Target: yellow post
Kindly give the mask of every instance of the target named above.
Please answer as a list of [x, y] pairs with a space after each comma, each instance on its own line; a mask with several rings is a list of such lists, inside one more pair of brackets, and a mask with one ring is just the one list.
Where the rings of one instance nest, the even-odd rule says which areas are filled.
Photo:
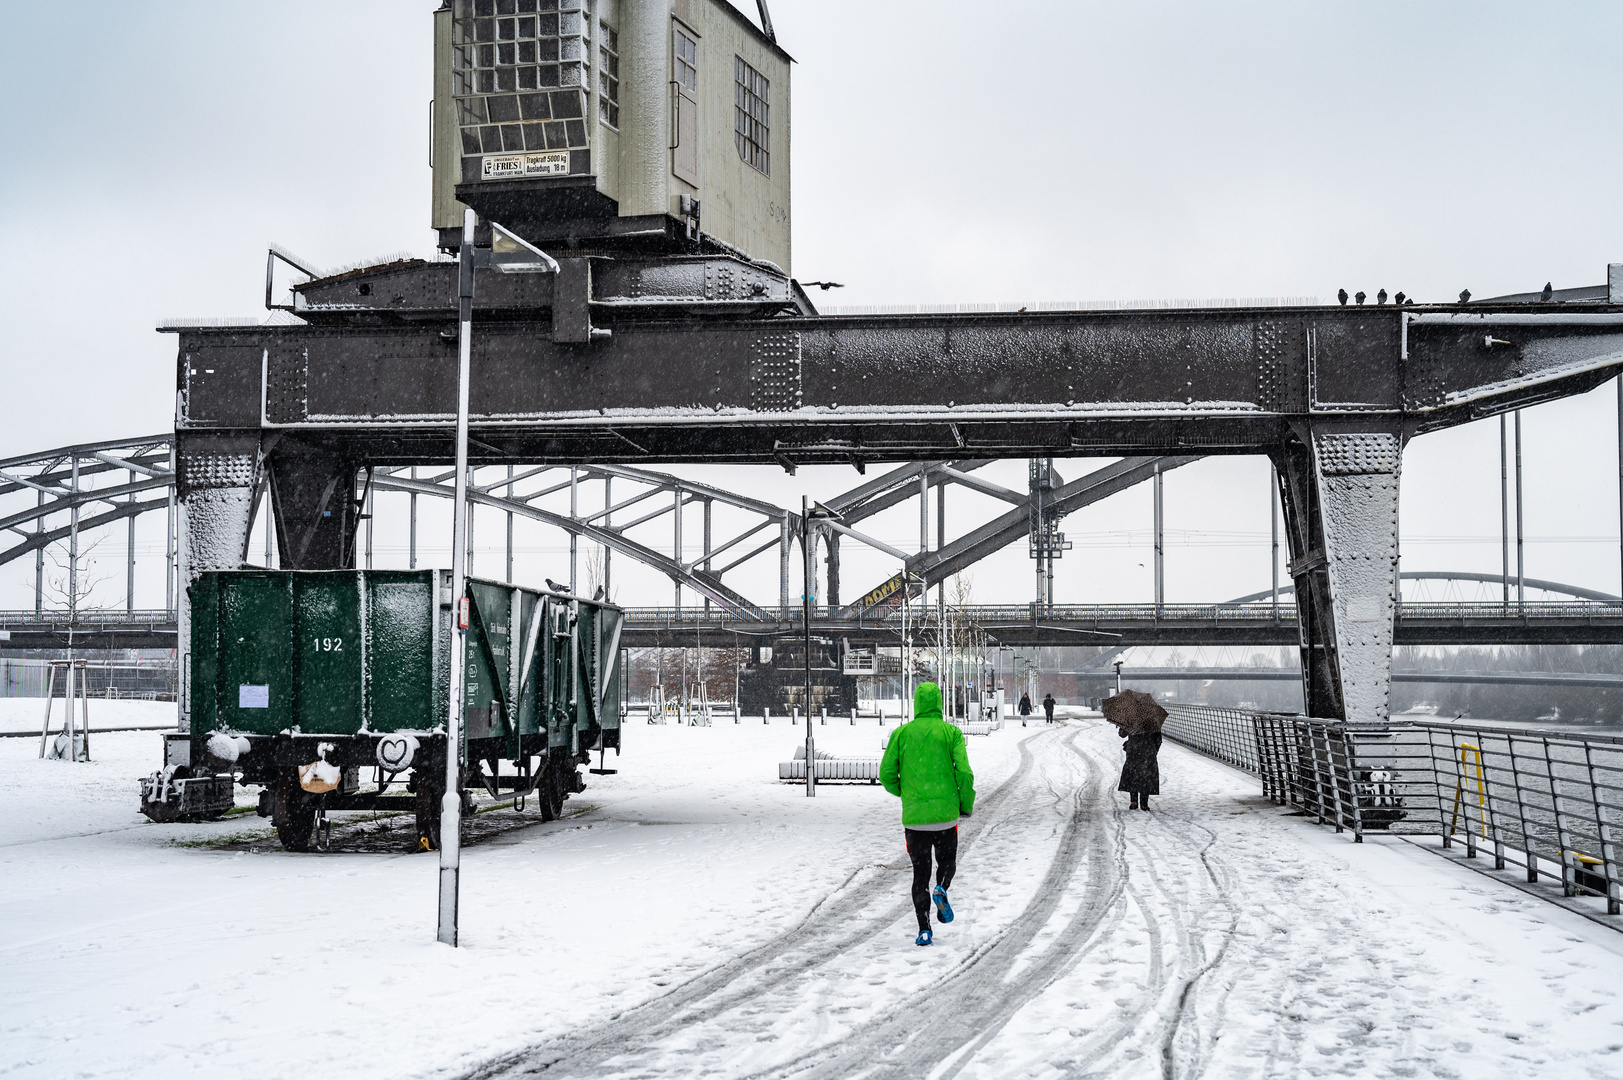
[[1449, 832], [1454, 834], [1464, 800], [1464, 787], [1472, 778], [1473, 768], [1478, 805], [1479, 826], [1485, 839], [1489, 834], [1486, 818], [1485, 772], [1481, 748], [1473, 744], [1462, 743], [1459, 747], [1459, 757], [1460, 769]]

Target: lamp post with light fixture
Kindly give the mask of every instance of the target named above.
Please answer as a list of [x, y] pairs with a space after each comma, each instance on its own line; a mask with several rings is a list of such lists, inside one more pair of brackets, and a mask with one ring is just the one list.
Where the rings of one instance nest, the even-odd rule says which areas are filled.
[[[466, 597], [466, 558], [468, 469], [469, 394], [475, 258], [476, 213], [469, 208], [464, 214], [458, 278], [459, 287], [458, 374], [452, 538], [452, 595], [455, 614], [448, 669], [449, 687], [446, 732], [445, 790], [441, 803], [438, 917], [438, 940], [454, 947], [458, 945], [462, 750], [463, 688], [468, 608]], [[493, 222], [489, 266], [503, 273], [557, 272], [558, 264], [549, 256]]]

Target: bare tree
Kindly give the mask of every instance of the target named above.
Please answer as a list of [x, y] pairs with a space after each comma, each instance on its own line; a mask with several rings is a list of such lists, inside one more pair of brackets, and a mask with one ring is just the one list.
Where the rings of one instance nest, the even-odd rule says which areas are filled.
[[60, 546], [47, 547], [46, 553], [53, 569], [44, 576], [40, 590], [40, 598], [43, 605], [64, 609], [69, 613], [67, 650], [71, 659], [78, 618], [81, 612], [101, 610], [102, 605], [90, 602], [99, 587], [109, 580], [109, 575], [96, 571], [99, 564], [97, 552], [107, 536], [103, 533], [86, 543], [81, 535], [76, 554]]
[[600, 588], [604, 589], [603, 601], [610, 603], [615, 603], [616, 589], [608, 579], [608, 549], [601, 545], [592, 545], [587, 551], [585, 563], [585, 591], [587, 595], [596, 597]]

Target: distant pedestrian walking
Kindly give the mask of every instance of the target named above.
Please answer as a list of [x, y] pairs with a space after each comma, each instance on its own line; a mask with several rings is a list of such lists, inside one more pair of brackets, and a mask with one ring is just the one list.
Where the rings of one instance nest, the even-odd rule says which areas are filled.
[[1054, 714], [1056, 702], [1051, 693], [1045, 694], [1042, 704], [1046, 715], [1046, 722], [1050, 724], [1054, 723]]
[[1124, 743], [1125, 760], [1117, 790], [1130, 793], [1130, 809], [1148, 810], [1148, 796], [1159, 794], [1158, 752], [1162, 742], [1162, 725], [1168, 714], [1149, 694], [1131, 690], [1126, 690], [1103, 701], [1100, 706], [1106, 718], [1116, 725]]
[[[972, 814], [975, 794], [962, 728], [942, 721], [942, 697], [938, 684], [926, 682], [916, 687], [913, 720], [898, 727], [888, 741], [880, 766], [880, 781], [888, 792], [901, 798], [905, 843], [913, 871], [911, 893], [919, 931], [915, 944], [922, 946], [933, 944], [929, 915], [933, 899], [939, 921], [946, 924], [954, 920], [947, 892], [955, 875], [959, 819]], [[931, 890], [932, 855], [935, 863], [935, 888]]]
[[1028, 693], [1023, 693], [1018, 704], [1018, 711], [1022, 719], [1022, 726], [1026, 726], [1027, 719], [1034, 710]]

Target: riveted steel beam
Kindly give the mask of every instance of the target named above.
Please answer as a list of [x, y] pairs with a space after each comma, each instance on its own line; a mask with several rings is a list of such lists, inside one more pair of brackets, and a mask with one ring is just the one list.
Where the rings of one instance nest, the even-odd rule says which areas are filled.
[[[1160, 452], [1258, 453], [1281, 444], [1293, 419], [1397, 429], [1404, 437], [1589, 389], [1623, 366], [1623, 311], [1496, 313], [1446, 309], [1294, 308], [750, 319], [620, 320], [608, 340], [578, 345], [554, 343], [549, 322], [515, 316], [482, 324], [473, 351], [475, 460], [852, 463], [963, 457], [1013, 457]], [[179, 431], [228, 428], [283, 429], [341, 435], [366, 461], [425, 462], [449, 457], [454, 347], [434, 325], [349, 325], [183, 328]]]

